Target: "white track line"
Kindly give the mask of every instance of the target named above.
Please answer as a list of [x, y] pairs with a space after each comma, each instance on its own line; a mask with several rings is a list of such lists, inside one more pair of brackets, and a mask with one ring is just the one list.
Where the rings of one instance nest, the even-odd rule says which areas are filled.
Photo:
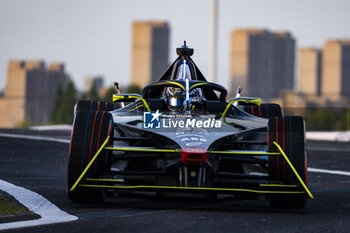
[[[0, 224], [0, 230], [33, 226], [65, 222], [74, 221], [78, 219], [77, 217], [69, 214], [61, 210], [49, 201], [40, 195], [36, 193], [21, 187], [12, 184], [2, 180], [0, 180], [0, 189], [8, 193], [33, 212], [41, 216], [41, 218], [36, 220], [21, 221], [17, 222], [7, 223]], [[70, 140], [54, 138], [29, 135], [25, 135], [11, 134], [0, 133], [0, 137], [19, 138], [24, 139], [46, 141], [50, 141], [62, 143], [70, 143]], [[350, 176], [350, 172], [342, 171], [313, 168], [308, 167], [308, 172], [313, 172], [340, 175]]]
[[323, 131], [325, 132], [319, 131], [309, 131], [307, 132], [306, 133], [306, 138], [309, 140], [331, 141], [348, 142], [350, 141], [350, 131]]
[[36, 193], [22, 187], [16, 186], [12, 184], [2, 180], [0, 180], [0, 189], [8, 193], [29, 209], [31, 211], [41, 216], [41, 219], [23, 221], [4, 223], [0, 224], [0, 230], [18, 228], [48, 224], [59, 223], [65, 222], [74, 221], [78, 219], [77, 217], [69, 214], [61, 210], [52, 203], [46, 199], [42, 196]]
[[33, 130], [44, 131], [52, 130], [63, 131], [70, 131], [74, 128], [73, 127], [72, 125], [65, 124], [63, 125], [51, 125], [37, 126], [33, 126], [29, 128]]
[[0, 133], [0, 137], [18, 138], [21, 139], [37, 140], [42, 141], [49, 141], [63, 143], [70, 143], [70, 140], [64, 139], [46, 137], [30, 135], [26, 135], [12, 134]]
[[350, 147], [349, 149], [335, 148], [308, 148], [307, 151], [315, 151], [330, 152], [334, 152], [349, 153], [350, 151]]
[[312, 168], [308, 167], [308, 172], [324, 173], [329, 174], [342, 175], [346, 176], [350, 176], [350, 172], [335, 170], [328, 170], [324, 169]]

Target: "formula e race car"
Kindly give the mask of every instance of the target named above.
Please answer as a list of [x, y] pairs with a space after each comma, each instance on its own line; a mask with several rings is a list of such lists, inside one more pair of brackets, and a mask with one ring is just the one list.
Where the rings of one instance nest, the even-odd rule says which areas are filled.
[[307, 198], [314, 199], [307, 186], [307, 165], [305, 141], [305, 121], [299, 116], [284, 116], [279, 105], [267, 103], [261, 104], [260, 98], [242, 97], [240, 88], [235, 97], [227, 101], [227, 91], [223, 86], [207, 81], [191, 58], [193, 50], [185, 45], [177, 49], [178, 58], [174, 62], [156, 82], [151, 82], [143, 88], [142, 95], [134, 94], [113, 94], [113, 103], [89, 101], [79, 101], [76, 106], [70, 146], [67, 183], [69, 199], [74, 202], [102, 202], [106, 190], [165, 193], [185, 192], [192, 193], [204, 193], [210, 196], [221, 194], [234, 195], [238, 197], [255, 198], [260, 195], [267, 197], [272, 207], [303, 208]]

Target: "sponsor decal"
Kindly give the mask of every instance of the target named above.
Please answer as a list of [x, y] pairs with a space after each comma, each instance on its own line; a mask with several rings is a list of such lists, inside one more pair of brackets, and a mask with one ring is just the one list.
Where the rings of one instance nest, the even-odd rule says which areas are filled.
[[180, 119], [176, 119], [170, 118], [166, 119], [162, 118], [163, 128], [221, 128], [221, 121], [217, 120], [213, 119], [215, 118], [201, 119], [194, 118]]
[[161, 112], [160, 114], [158, 109], [156, 112], [144, 112], [144, 128], [146, 128], [157, 129], [161, 127], [161, 124], [160, 120]]
[[163, 128], [221, 128], [222, 121], [218, 120], [214, 119], [216, 118], [206, 118], [206, 119], [195, 117], [189, 117], [185, 115], [184, 114], [185, 118], [179, 118], [171, 116], [171, 117], [165, 116], [167, 117], [161, 117], [162, 115], [159, 111], [158, 109], [156, 112], [144, 112], [144, 128], [156, 129]]

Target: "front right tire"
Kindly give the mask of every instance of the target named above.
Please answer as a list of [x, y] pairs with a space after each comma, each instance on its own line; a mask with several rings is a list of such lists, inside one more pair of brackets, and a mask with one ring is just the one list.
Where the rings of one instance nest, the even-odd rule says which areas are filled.
[[[306, 151], [305, 128], [305, 124], [302, 117], [294, 116], [290, 116], [286, 117], [278, 117], [270, 118], [268, 124], [268, 152], [280, 152], [273, 143], [275, 141], [279, 144], [298, 173], [306, 185], [307, 183], [307, 160]], [[292, 170], [284, 159], [282, 155], [280, 156], [269, 156], [268, 163], [269, 161], [269, 177], [270, 181], [282, 182], [282, 184], [291, 185], [298, 185], [299, 182]], [[306, 203], [306, 194], [277, 194], [271, 196], [270, 201], [271, 207], [284, 208], [304, 208]]]
[[283, 112], [280, 106], [280, 105], [272, 103], [264, 103], [259, 106], [251, 105], [252, 106], [244, 105], [242, 106], [242, 110], [252, 115], [259, 117], [268, 119], [272, 117], [281, 117], [283, 116]]

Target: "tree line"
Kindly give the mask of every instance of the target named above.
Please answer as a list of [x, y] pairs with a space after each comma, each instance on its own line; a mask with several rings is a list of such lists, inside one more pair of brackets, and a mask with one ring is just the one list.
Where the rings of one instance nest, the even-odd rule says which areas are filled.
[[[95, 85], [94, 85], [87, 91], [83, 93], [78, 93], [73, 80], [69, 80], [65, 89], [60, 84], [57, 88], [53, 104], [53, 108], [50, 119], [52, 124], [72, 124], [74, 115], [74, 106], [78, 100], [88, 100], [108, 102], [112, 102], [112, 95], [116, 93], [115, 88], [112, 86], [106, 89], [103, 94], [99, 93]], [[141, 89], [136, 85], [130, 85], [125, 91], [128, 93], [141, 93]]]

